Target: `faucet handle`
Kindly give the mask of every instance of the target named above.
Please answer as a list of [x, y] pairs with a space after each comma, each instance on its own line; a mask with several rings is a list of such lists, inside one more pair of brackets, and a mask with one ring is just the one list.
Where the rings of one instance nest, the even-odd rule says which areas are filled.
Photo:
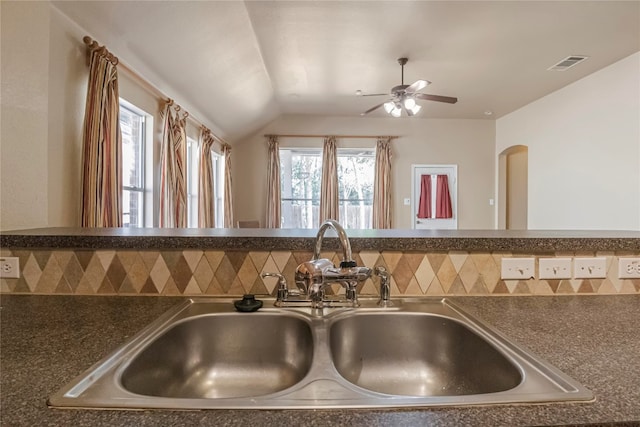
[[270, 277], [274, 277], [278, 278], [277, 291], [277, 301], [286, 301], [288, 297], [289, 293], [288, 285], [284, 276], [279, 273], [265, 272], [261, 274], [262, 278]]
[[375, 269], [375, 274], [382, 277], [388, 278], [389, 273], [388, 273], [387, 269], [383, 266], [376, 266]]
[[378, 301], [378, 305], [384, 307], [394, 306], [390, 299], [390, 295], [391, 291], [390, 286], [390, 276], [388, 272], [385, 267], [381, 266], [377, 266], [375, 269], [375, 273], [380, 277], [380, 300]]
[[282, 281], [286, 282], [286, 280], [283, 275], [279, 273], [267, 272], [263, 272], [261, 275], [262, 278], [271, 277], [277, 277], [279, 280], [279, 284], [281, 280]]

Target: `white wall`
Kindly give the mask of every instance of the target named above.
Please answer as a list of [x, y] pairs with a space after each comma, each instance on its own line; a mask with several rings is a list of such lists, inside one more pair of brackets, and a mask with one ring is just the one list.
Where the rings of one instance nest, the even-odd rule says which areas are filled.
[[529, 171], [528, 229], [605, 229], [640, 230], [640, 56], [639, 52], [557, 91], [497, 120], [496, 125], [496, 156], [506, 148], [515, 145], [528, 145]]
[[[374, 135], [396, 135], [401, 137], [392, 141], [393, 159], [392, 168], [393, 228], [411, 228], [411, 207], [403, 205], [403, 199], [411, 196], [411, 164], [458, 164], [459, 229], [493, 229], [494, 207], [489, 205], [489, 199], [494, 197], [494, 154], [495, 126], [493, 120], [469, 120], [402, 118], [356, 118], [289, 115], [277, 119], [245, 140], [235, 144], [232, 152], [235, 220], [257, 218], [265, 224], [267, 147], [263, 134]], [[322, 140], [282, 138], [280, 142], [281, 147], [322, 146]], [[375, 139], [338, 139], [338, 147], [359, 146], [375, 147]]]
[[[48, 222], [48, 170], [47, 166], [48, 144], [48, 94], [50, 83], [48, 74], [49, 50], [48, 44], [49, 32], [49, 5], [36, 2], [25, 4], [10, 2], [1, 2], [1, 68], [2, 72], [0, 154], [0, 225], [0, 229], [46, 226]], [[24, 169], [30, 169], [26, 180]]]
[[88, 69], [86, 65], [86, 49], [82, 40], [83, 32], [63, 16], [51, 8], [48, 44], [49, 44], [49, 61], [48, 128], [48, 154], [47, 158], [48, 176], [48, 225], [79, 226], [80, 218], [82, 140], [82, 127], [84, 116], [88, 75]]

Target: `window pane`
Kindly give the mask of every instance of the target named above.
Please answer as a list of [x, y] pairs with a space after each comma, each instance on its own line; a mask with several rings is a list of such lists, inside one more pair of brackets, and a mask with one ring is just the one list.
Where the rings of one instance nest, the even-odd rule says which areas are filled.
[[144, 144], [144, 116], [136, 113], [128, 108], [120, 106], [120, 123], [122, 138], [122, 155], [123, 185], [136, 188], [143, 188], [144, 176], [143, 162]]
[[199, 147], [198, 142], [191, 138], [187, 138], [187, 150], [186, 154], [187, 158], [186, 174], [187, 188], [187, 227], [198, 227], [198, 197], [199, 185], [198, 181], [199, 173]]
[[319, 221], [319, 208], [322, 166], [322, 154], [320, 149], [306, 150], [281, 149], [280, 153], [281, 163], [281, 228], [316, 228]]
[[125, 189], [123, 191], [123, 227], [144, 227], [143, 199], [143, 192], [135, 190]]
[[218, 228], [224, 228], [224, 158], [222, 155], [212, 152], [213, 164], [214, 188], [215, 212], [214, 210], [215, 220], [215, 226]]
[[128, 227], [145, 227], [145, 222], [145, 145], [145, 136], [148, 115], [130, 104], [125, 99], [120, 99], [119, 121], [122, 139], [122, 172], [123, 194], [123, 226]]
[[373, 190], [375, 171], [375, 155], [373, 150], [339, 150], [337, 158], [338, 164], [339, 209], [340, 223], [346, 228], [370, 229], [372, 225]]

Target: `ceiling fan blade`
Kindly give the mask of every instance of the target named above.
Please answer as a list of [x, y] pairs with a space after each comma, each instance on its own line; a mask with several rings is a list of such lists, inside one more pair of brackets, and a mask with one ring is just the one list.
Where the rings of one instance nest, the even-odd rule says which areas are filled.
[[458, 99], [454, 97], [441, 96], [437, 95], [432, 95], [426, 94], [418, 93], [414, 95], [416, 98], [425, 100], [441, 102], [447, 103], [454, 104], [458, 101]]
[[424, 80], [418, 80], [412, 84], [405, 89], [406, 94], [407, 93], [414, 93], [421, 90], [422, 89], [427, 86], [431, 82]]
[[360, 114], [362, 116], [363, 116], [370, 113], [383, 106], [384, 104], [385, 103], [381, 103]]
[[381, 93], [379, 94], [363, 94], [359, 96], [389, 96], [389, 94], [387, 93]]

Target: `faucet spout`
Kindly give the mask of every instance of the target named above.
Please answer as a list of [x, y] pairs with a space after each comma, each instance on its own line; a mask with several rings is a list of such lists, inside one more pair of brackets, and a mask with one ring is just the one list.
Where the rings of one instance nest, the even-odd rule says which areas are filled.
[[[322, 308], [325, 296], [325, 287], [333, 283], [337, 283], [344, 287], [347, 300], [354, 306], [358, 306], [356, 286], [368, 279], [371, 274], [371, 269], [367, 267], [358, 267], [353, 259], [349, 239], [343, 227], [334, 220], [326, 220], [320, 227], [316, 238], [316, 242], [312, 259], [297, 266], [295, 274], [295, 282], [299, 289], [304, 292], [310, 299], [314, 308]], [[320, 258], [325, 231], [330, 228], [334, 229], [338, 236], [343, 254], [339, 267], [335, 267], [329, 259]]]
[[347, 235], [343, 227], [335, 220], [329, 219], [322, 223], [317, 234], [315, 247], [312, 260], [314, 261], [319, 259], [320, 257], [324, 235], [328, 228], [332, 228], [337, 233], [342, 248], [343, 254], [342, 261], [340, 265], [341, 268], [355, 267], [356, 265], [352, 258], [352, 253], [350, 243]]

